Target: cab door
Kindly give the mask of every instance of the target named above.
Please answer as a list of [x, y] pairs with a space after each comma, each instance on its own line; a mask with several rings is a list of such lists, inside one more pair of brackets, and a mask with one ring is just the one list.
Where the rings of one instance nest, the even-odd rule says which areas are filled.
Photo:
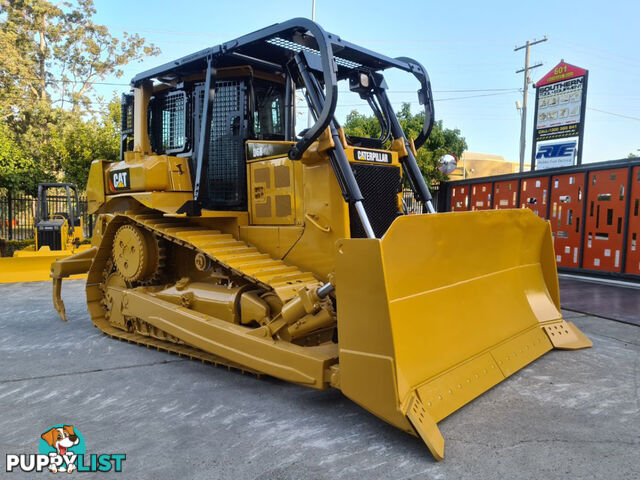
[[[247, 206], [246, 192], [247, 188], [244, 149], [244, 143], [248, 136], [248, 119], [247, 84], [244, 79], [226, 79], [216, 81], [210, 128], [210, 136], [208, 150], [208, 159], [203, 183], [206, 190], [206, 196], [203, 207], [213, 210], [246, 210]], [[204, 89], [204, 85], [195, 87], [194, 144], [194, 151], [197, 151], [197, 146], [200, 136], [200, 126]]]

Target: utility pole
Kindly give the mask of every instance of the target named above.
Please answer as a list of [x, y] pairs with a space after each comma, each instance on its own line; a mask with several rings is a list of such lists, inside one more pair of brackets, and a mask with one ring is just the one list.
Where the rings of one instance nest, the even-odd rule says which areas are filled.
[[516, 71], [516, 73], [524, 73], [523, 100], [522, 104], [521, 119], [520, 150], [520, 164], [519, 171], [523, 172], [524, 168], [524, 164], [526, 141], [526, 129], [527, 107], [527, 102], [528, 86], [531, 82], [529, 74], [529, 70], [542, 66], [544, 64], [540, 63], [529, 67], [530, 57], [530, 46], [538, 44], [547, 41], [547, 35], [543, 39], [539, 40], [527, 41], [525, 45], [515, 47], [514, 52], [526, 48], [525, 59], [525, 64], [524, 68]]

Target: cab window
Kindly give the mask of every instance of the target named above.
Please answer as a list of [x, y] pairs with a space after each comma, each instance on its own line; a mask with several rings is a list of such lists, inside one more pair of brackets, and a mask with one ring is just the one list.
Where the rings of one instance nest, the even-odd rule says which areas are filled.
[[253, 124], [254, 138], [258, 140], [285, 140], [284, 112], [284, 86], [282, 85], [261, 80], [255, 78], [254, 83], [254, 101]]

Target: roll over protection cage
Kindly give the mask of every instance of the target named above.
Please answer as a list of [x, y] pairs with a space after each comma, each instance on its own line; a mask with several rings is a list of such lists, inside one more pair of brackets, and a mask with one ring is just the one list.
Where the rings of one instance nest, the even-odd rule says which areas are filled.
[[[343, 40], [338, 36], [327, 32], [317, 23], [305, 18], [296, 18], [261, 29], [217, 46], [211, 47], [136, 75], [131, 81], [132, 87], [138, 87], [146, 81], [207, 71], [207, 79], [210, 83], [213, 65], [219, 68], [229, 66], [251, 65], [271, 71], [283, 73], [296, 53], [304, 52], [307, 60], [315, 54], [320, 57], [317, 71], [321, 72], [322, 86], [314, 74], [300, 76], [308, 93], [315, 89], [318, 102], [313, 106], [315, 122], [293, 146], [289, 152], [289, 158], [299, 160], [309, 147], [329, 127], [337, 135], [338, 125], [334, 118], [338, 94], [337, 82], [348, 77], [354, 70], [367, 71], [373, 78], [376, 72], [390, 68], [397, 68], [414, 75], [421, 85], [418, 94], [420, 104], [424, 106], [425, 117], [423, 127], [413, 144], [416, 150], [424, 144], [430, 133], [434, 122], [434, 111], [431, 87], [426, 69], [418, 62], [407, 57], [390, 58]], [[407, 153], [399, 159], [416, 198], [425, 205], [429, 213], [434, 213], [431, 194], [420, 172], [411, 144], [404, 133], [388, 99], [383, 82], [371, 92], [377, 99], [388, 122], [387, 126], [394, 140], [402, 139]], [[332, 164], [340, 182], [346, 200], [355, 204], [366, 230], [366, 214], [361, 204], [362, 196], [350, 168], [344, 163], [344, 151], [332, 154]], [[202, 175], [205, 151], [197, 153], [197, 170]], [[211, 96], [208, 101], [203, 102], [204, 118], [211, 107]], [[334, 150], [343, 150], [341, 145]], [[195, 180], [200, 187], [199, 179]]]
[[[49, 216], [48, 194], [47, 193], [49, 189], [58, 188], [65, 190], [65, 194], [68, 214], [69, 214], [69, 228], [72, 233], [74, 231], [75, 219], [79, 216], [78, 208], [79, 204], [78, 195], [78, 191], [76, 185], [68, 183], [40, 183], [38, 186], [38, 205], [36, 211], [36, 224], [43, 220], [47, 220]], [[74, 201], [76, 207], [74, 209]]]

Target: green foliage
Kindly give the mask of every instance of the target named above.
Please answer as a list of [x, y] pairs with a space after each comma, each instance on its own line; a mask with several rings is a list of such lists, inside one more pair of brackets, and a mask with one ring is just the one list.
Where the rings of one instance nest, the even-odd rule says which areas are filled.
[[31, 246], [35, 246], [35, 239], [29, 239], [27, 240], [9, 240], [5, 241], [2, 250], [2, 256], [11, 257], [15, 251], [21, 250]]
[[6, 124], [0, 122], [0, 187], [6, 188], [10, 190], [20, 190], [30, 192], [37, 190], [37, 182], [45, 180], [46, 176], [42, 168], [31, 158], [27, 156]]
[[60, 159], [60, 165], [66, 180], [76, 184], [83, 190], [86, 186], [89, 169], [92, 161], [96, 159], [117, 160], [119, 153], [120, 121], [120, 101], [115, 97], [109, 104], [106, 111], [99, 118], [95, 118], [85, 121], [76, 117], [71, 117], [69, 122], [61, 126], [56, 136], [60, 141], [58, 154]]
[[362, 114], [355, 110], [353, 110], [347, 115], [344, 127], [347, 135], [357, 136], [361, 137], [378, 138], [381, 130], [378, 121], [372, 116], [367, 116]]
[[92, 19], [96, 12], [93, 0], [77, 0], [61, 3], [44, 0], [0, 0], [0, 130], [0, 188], [18, 189], [33, 193], [34, 185], [44, 180], [68, 180], [85, 187], [89, 164], [96, 158], [116, 159], [118, 148], [119, 101], [113, 99], [103, 111], [95, 111], [94, 84], [108, 76], [121, 77], [125, 64], [159, 53], [158, 49], [137, 35], [124, 34], [121, 38], [113, 37], [105, 26], [95, 24]]
[[43, 101], [62, 108], [70, 104], [74, 110], [89, 109], [91, 101], [90, 94], [94, 83], [108, 75], [119, 77], [123, 74], [122, 66], [130, 62], [160, 53], [158, 49], [137, 35], [131, 35], [125, 32], [122, 38], [113, 37], [105, 26], [95, 24], [92, 19], [96, 12], [93, 0], [76, 0], [72, 2], [56, 3], [45, 0], [0, 0], [0, 51], [0, 81], [5, 88], [9, 88], [14, 101], [12, 111], [7, 109], [5, 114], [20, 117], [21, 110], [36, 101]]
[[[418, 151], [417, 161], [421, 171], [427, 183], [431, 183], [448, 179], [438, 169], [437, 161], [444, 154], [451, 153], [459, 157], [467, 147], [466, 142], [459, 129], [445, 129], [441, 120], [435, 122], [429, 138]], [[380, 125], [374, 116], [367, 116], [353, 111], [347, 115], [344, 127], [348, 135], [368, 137], [378, 137], [380, 133]], [[424, 112], [412, 115], [409, 103], [404, 103], [396, 114], [404, 131], [408, 138], [415, 139], [421, 130], [424, 122]]]
[[84, 189], [86, 185], [90, 164], [95, 159], [117, 160], [119, 153], [120, 117], [120, 101], [114, 97], [104, 112], [97, 116], [84, 118], [69, 111], [58, 109], [45, 112], [38, 110], [30, 112], [31, 117], [37, 116], [40, 122], [47, 124], [44, 128], [28, 127], [18, 135], [5, 124], [0, 124], [0, 187], [15, 191], [22, 191], [35, 196], [38, 182], [61, 180], [72, 182]]

